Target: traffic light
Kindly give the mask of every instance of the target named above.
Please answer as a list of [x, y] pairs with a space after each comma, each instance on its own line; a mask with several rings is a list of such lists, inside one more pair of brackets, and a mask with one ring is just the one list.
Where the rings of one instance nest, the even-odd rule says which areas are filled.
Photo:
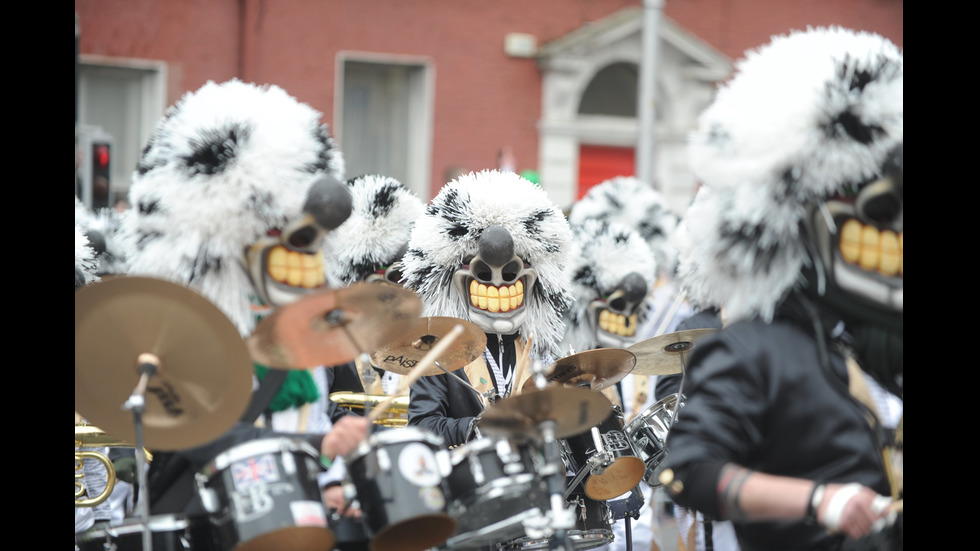
[[79, 155], [78, 164], [78, 179], [76, 193], [85, 205], [94, 210], [111, 207], [113, 203], [114, 192], [112, 178], [112, 162], [113, 139], [98, 127], [79, 127], [78, 138]]
[[98, 209], [107, 208], [111, 205], [111, 182], [110, 178], [111, 144], [104, 141], [96, 141], [91, 144], [90, 153], [92, 157], [91, 164], [91, 182], [92, 208], [98, 210]]

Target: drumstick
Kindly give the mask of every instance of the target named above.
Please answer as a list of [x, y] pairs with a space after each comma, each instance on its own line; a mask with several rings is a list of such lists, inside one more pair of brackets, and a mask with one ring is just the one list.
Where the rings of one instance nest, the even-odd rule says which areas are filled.
[[527, 370], [529, 362], [529, 354], [533, 340], [533, 334], [528, 337], [520, 358], [516, 363], [514, 380], [513, 394], [519, 394], [521, 391], [524, 375]]
[[457, 324], [444, 336], [438, 340], [425, 356], [421, 359], [410, 374], [402, 378], [396, 392], [372, 408], [368, 416], [368, 420], [372, 422], [376, 421], [390, 406], [398, 395], [402, 395], [407, 391], [411, 384], [418, 380], [429, 366], [435, 362], [438, 358], [449, 346], [464, 330], [463, 324]]

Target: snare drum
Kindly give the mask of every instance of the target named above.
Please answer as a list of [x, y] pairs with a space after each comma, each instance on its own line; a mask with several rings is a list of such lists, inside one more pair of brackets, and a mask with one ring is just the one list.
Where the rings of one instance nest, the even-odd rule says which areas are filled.
[[370, 544], [371, 551], [420, 551], [443, 543], [453, 534], [457, 523], [447, 512], [448, 501], [445, 478], [451, 469], [449, 455], [440, 436], [416, 427], [407, 426], [376, 432], [347, 457], [346, 464], [349, 477], [371, 539]]
[[523, 523], [526, 519], [543, 515], [549, 508], [549, 497], [546, 483], [538, 475], [539, 466], [543, 461], [538, 450], [526, 443], [503, 438], [479, 438], [456, 448], [451, 453], [452, 471], [448, 479], [452, 500], [448, 511], [457, 521], [457, 532], [447, 542], [447, 546], [453, 548], [481, 547], [516, 538], [524, 534]]
[[679, 394], [673, 394], [647, 407], [626, 426], [625, 432], [643, 460], [645, 465], [644, 481], [653, 488], [662, 486], [659, 480], [660, 473], [663, 469], [663, 464], [668, 454], [666, 440], [678, 402]]
[[327, 525], [326, 511], [316, 476], [323, 471], [318, 451], [306, 442], [285, 438], [268, 438], [243, 443], [223, 452], [197, 474], [196, 480], [202, 503], [211, 516], [211, 522], [222, 548], [243, 551], [330, 549], [334, 542], [334, 535]]
[[148, 528], [151, 534], [151, 545], [155, 551], [217, 551], [218, 547], [212, 539], [212, 535], [207, 518], [202, 516], [159, 515], [150, 517], [145, 523], [138, 519], [126, 519], [120, 522], [115, 522], [106, 527], [94, 528], [76, 536], [76, 546], [81, 551], [142, 551], [144, 547], [143, 542], [144, 528]]
[[584, 493], [592, 499], [602, 501], [612, 499], [629, 491], [643, 479], [645, 465], [630, 440], [623, 431], [623, 413], [619, 406], [613, 405], [610, 414], [603, 422], [587, 431], [561, 441], [567, 467], [576, 474], [575, 481], [582, 480], [584, 484]]

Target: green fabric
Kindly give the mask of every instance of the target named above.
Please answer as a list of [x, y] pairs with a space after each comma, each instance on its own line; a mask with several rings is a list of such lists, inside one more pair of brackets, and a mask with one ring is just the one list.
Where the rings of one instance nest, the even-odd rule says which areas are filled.
[[[302, 406], [303, 404], [315, 402], [319, 397], [319, 393], [311, 373], [307, 370], [289, 370], [282, 385], [270, 404], [270, 411], [276, 412]], [[270, 369], [259, 364], [254, 364], [257, 377], [261, 382]]]

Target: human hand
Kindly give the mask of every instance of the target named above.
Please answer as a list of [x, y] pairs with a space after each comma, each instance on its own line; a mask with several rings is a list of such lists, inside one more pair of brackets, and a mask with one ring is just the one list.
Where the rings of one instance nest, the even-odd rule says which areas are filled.
[[848, 538], [857, 539], [879, 531], [886, 526], [894, 522], [895, 514], [891, 509], [892, 498], [879, 495], [871, 489], [856, 483], [847, 484], [827, 484], [825, 492], [817, 511], [817, 520], [832, 532], [843, 532]]
[[343, 516], [357, 519], [361, 518], [361, 511], [359, 508], [349, 507], [341, 485], [334, 485], [323, 491], [323, 499], [324, 503], [328, 509], [340, 512]]
[[369, 421], [365, 418], [354, 415], [348, 415], [343, 417], [335, 423], [330, 431], [323, 439], [321, 443], [321, 454], [331, 459], [346, 455], [355, 449], [357, 445], [365, 439], [368, 433]]

